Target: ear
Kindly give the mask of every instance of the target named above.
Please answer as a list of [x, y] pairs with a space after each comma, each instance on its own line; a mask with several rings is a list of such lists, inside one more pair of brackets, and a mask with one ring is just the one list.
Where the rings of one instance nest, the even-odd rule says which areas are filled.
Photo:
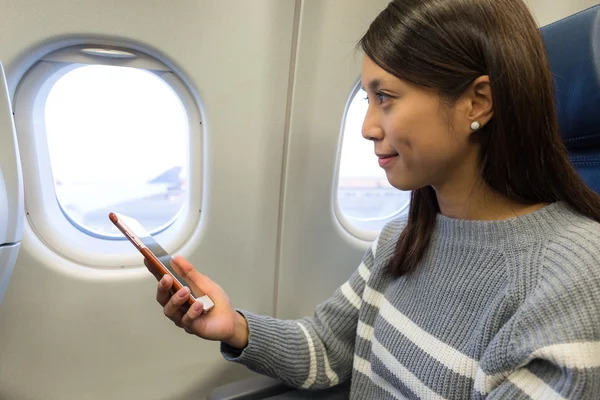
[[493, 100], [491, 86], [489, 76], [485, 75], [480, 77], [473, 81], [466, 93], [465, 97], [468, 103], [469, 108], [468, 115], [470, 122], [479, 122], [482, 126], [486, 125], [493, 116]]

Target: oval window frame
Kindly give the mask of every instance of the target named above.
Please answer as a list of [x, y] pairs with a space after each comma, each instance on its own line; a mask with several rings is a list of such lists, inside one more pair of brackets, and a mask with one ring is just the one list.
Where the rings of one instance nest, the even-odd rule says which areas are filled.
[[25, 191], [26, 216], [29, 224], [38, 238], [51, 250], [66, 259], [88, 267], [105, 269], [141, 267], [141, 256], [127, 240], [89, 234], [71, 221], [62, 210], [56, 195], [48, 148], [44, 117], [45, 101], [54, 83], [71, 70], [83, 64], [124, 66], [144, 69], [155, 74], [169, 85], [180, 100], [187, 114], [189, 131], [187, 153], [189, 177], [188, 193], [181, 209], [170, 225], [157, 232], [154, 236], [168, 252], [174, 252], [185, 244], [199, 224], [202, 201], [203, 132], [200, 108], [187, 85], [171, 68], [161, 61], [141, 51], [131, 49], [125, 46], [116, 48], [134, 54], [135, 58], [124, 58], [96, 57], [82, 53], [81, 49], [90, 47], [89, 43], [61, 48], [41, 58], [30, 67], [20, 80], [15, 91], [13, 106], [15, 113], [15, 122], [22, 162]]

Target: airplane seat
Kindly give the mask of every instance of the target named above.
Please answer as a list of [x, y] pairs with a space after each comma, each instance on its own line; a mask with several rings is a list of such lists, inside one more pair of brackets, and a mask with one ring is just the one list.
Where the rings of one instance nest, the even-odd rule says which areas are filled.
[[[541, 28], [555, 82], [556, 100], [561, 131], [572, 163], [584, 180], [595, 192], [600, 193], [600, 5], [598, 5]], [[339, 399], [348, 398], [349, 384], [342, 385], [323, 391], [296, 391], [274, 379], [261, 376], [237, 382], [217, 388], [209, 395], [208, 400], [301, 399]]]
[[2, 64], [0, 61], [0, 304], [1, 304], [11, 279], [19, 252], [23, 233], [24, 209], [24, 197], [22, 175], [12, 109], [8, 87]]
[[555, 95], [561, 132], [572, 164], [589, 187], [600, 195], [600, 4], [544, 27], [541, 31], [545, 42], [554, 79]]

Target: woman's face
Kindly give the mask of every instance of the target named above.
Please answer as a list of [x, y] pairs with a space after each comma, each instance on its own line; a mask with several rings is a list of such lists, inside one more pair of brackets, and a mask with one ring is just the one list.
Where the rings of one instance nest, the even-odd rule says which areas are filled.
[[375, 152], [379, 158], [379, 164], [385, 171], [390, 184], [400, 190], [413, 190], [430, 185], [435, 187], [443, 185], [462, 170], [476, 168], [478, 146], [469, 139], [472, 133], [470, 126], [468, 102], [460, 100], [451, 107], [445, 105], [440, 96], [430, 89], [419, 87], [397, 78], [380, 67], [365, 55], [362, 68], [362, 85], [367, 94], [369, 105], [362, 129], [362, 136], [374, 142]]

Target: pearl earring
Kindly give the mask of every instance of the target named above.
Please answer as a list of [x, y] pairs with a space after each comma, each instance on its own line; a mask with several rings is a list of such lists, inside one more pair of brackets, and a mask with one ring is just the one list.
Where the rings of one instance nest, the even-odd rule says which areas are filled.
[[472, 131], [476, 131], [480, 129], [481, 128], [481, 124], [477, 121], [476, 121], [472, 123], [471, 126]]

